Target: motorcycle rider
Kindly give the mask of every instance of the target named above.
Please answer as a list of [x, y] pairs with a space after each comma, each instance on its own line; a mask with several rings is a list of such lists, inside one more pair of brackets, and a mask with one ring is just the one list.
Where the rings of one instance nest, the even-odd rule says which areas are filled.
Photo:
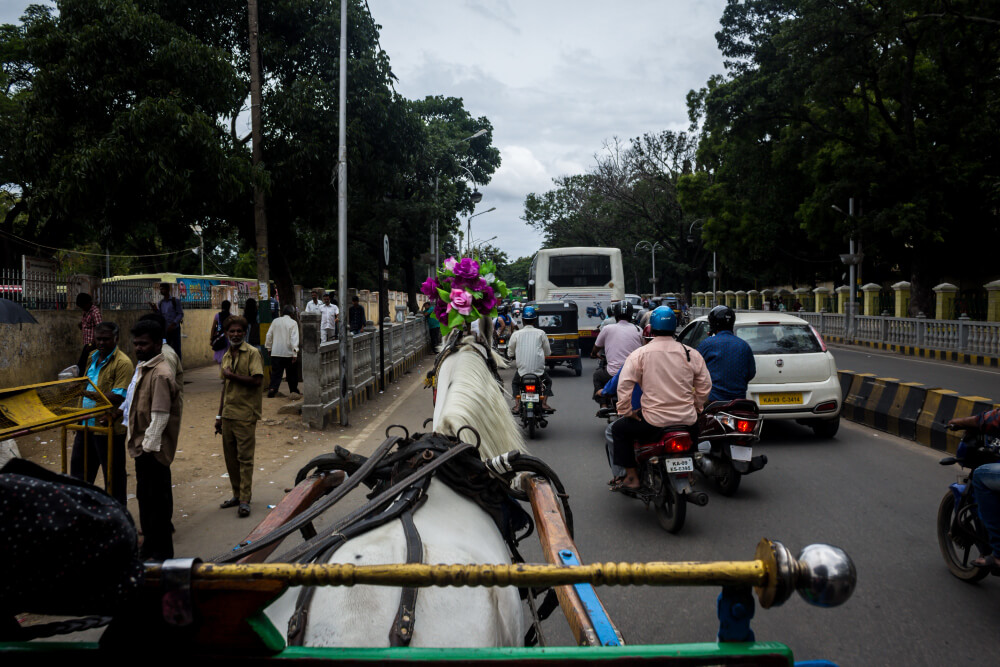
[[494, 322], [495, 341], [499, 339], [499, 338], [510, 334], [512, 330], [512, 320], [507, 311], [508, 309], [506, 304], [500, 304], [498, 307], [498, 314]]
[[[683, 345], [674, 338], [678, 319], [671, 307], [659, 306], [650, 315], [650, 324], [653, 340], [636, 350], [626, 359], [619, 378], [617, 411], [621, 417], [611, 426], [614, 445], [614, 464], [625, 468], [625, 478], [613, 488], [634, 490], [642, 487], [637, 473], [633, 442], [650, 440], [657, 437], [665, 426], [683, 426], [692, 431], [712, 387], [712, 382], [703, 358], [697, 351]], [[636, 385], [642, 386], [641, 408], [635, 412], [632, 408], [632, 395]]]
[[552, 353], [547, 334], [536, 327], [538, 320], [538, 312], [534, 305], [527, 305], [522, 312], [523, 327], [512, 334], [508, 340], [507, 356], [515, 361], [517, 370], [512, 381], [512, 390], [515, 400], [515, 405], [511, 412], [516, 415], [520, 413], [521, 375], [534, 374], [542, 380], [541, 405], [543, 411], [554, 412], [555, 410], [548, 405], [548, 397], [552, 396], [552, 381], [546, 371], [545, 356]]
[[618, 301], [611, 304], [610, 311], [615, 320], [614, 324], [602, 328], [589, 355], [593, 358], [597, 358], [600, 352], [604, 350], [607, 363], [605, 367], [599, 366], [593, 375], [594, 392], [601, 390], [621, 369], [627, 357], [642, 344], [639, 328], [631, 322], [634, 311], [633, 305], [627, 301]]
[[[615, 464], [613, 458], [614, 447], [612, 431], [613, 421], [605, 428], [605, 440], [607, 457], [613, 476], [607, 485], [612, 486], [620, 483], [625, 478], [625, 469]], [[620, 371], [595, 395], [611, 397], [616, 395], [621, 372]], [[637, 384], [633, 390], [631, 399], [633, 412], [641, 409], [641, 401], [642, 391], [641, 386]], [[646, 325], [642, 333], [642, 344], [646, 345], [652, 338], [650, 326]]]
[[[980, 519], [988, 534], [992, 553], [972, 561], [970, 565], [977, 567], [989, 567], [994, 574], [1000, 574], [1000, 463], [991, 463], [980, 466], [973, 471], [971, 481]], [[987, 435], [1000, 436], [1000, 407], [977, 415], [953, 419], [948, 422], [949, 427], [956, 430], [974, 429]]]
[[748, 343], [733, 334], [736, 313], [727, 305], [718, 305], [708, 313], [708, 322], [711, 335], [698, 346], [697, 350], [705, 360], [712, 380], [712, 389], [707, 402], [728, 401], [746, 398], [748, 385], [757, 373], [753, 352]]

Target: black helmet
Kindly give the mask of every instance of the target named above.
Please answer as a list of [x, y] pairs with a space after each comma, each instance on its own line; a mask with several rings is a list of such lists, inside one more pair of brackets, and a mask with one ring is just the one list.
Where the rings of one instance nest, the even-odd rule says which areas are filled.
[[729, 306], [723, 305], [718, 305], [711, 310], [708, 315], [708, 321], [711, 333], [717, 333], [721, 331], [733, 331], [735, 320], [735, 313]]
[[620, 300], [622, 301], [617, 301], [612, 304], [612, 314], [616, 320], [631, 320], [634, 313], [634, 306], [628, 300]]

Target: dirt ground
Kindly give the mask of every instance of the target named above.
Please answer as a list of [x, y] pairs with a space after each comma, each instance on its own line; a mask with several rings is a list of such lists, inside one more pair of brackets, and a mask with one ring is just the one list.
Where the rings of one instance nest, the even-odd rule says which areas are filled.
[[[232, 495], [221, 447], [221, 436], [214, 435], [214, 424], [222, 385], [216, 366], [185, 372], [185, 389], [181, 433], [176, 456], [171, 468], [174, 498], [175, 551], [177, 556], [211, 557], [243, 539], [293, 484], [296, 471], [316, 455], [331, 452], [336, 444], [361, 453], [370, 452], [383, 438], [388, 418], [398, 412], [403, 402], [411, 407], [400, 417], [412, 431], [420, 426], [420, 421], [431, 414], [430, 393], [421, 391], [422, 379], [430, 362], [426, 359], [397, 382], [390, 384], [385, 393], [353, 409], [348, 427], [328, 426], [326, 430], [310, 429], [303, 425], [299, 415], [278, 412], [288, 405], [287, 385], [282, 386], [282, 394], [272, 399], [264, 398], [263, 417], [257, 426], [252, 512], [248, 519], [237, 519], [235, 509], [220, 510], [218, 505]], [[19, 450], [24, 458], [57, 470], [61, 470], [60, 429], [55, 429], [17, 439]], [[128, 508], [138, 524], [138, 508], [135, 499], [134, 465], [129, 458], [126, 465], [128, 476]], [[97, 485], [103, 485], [103, 477], [98, 475]], [[70, 433], [68, 447], [73, 446]]]

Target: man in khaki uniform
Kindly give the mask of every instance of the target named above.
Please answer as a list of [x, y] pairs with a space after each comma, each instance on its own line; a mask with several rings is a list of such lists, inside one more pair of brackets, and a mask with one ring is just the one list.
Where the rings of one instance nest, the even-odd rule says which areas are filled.
[[[112, 461], [107, 461], [108, 449], [107, 436], [91, 432], [84, 438], [84, 432], [77, 430], [72, 450], [70, 472], [71, 476], [93, 483], [99, 466], [104, 467], [105, 489], [122, 504], [126, 504], [126, 485], [125, 452], [126, 428], [117, 410], [113, 422], [112, 449]], [[118, 348], [119, 328], [114, 322], [102, 322], [96, 326], [92, 336], [97, 349], [89, 355], [83, 372], [116, 409], [121, 405], [125, 398], [133, 372], [133, 362]], [[90, 407], [96, 405], [97, 396], [88, 391], [84, 395], [82, 407]], [[90, 418], [83, 423], [87, 426], [106, 426], [108, 417]]]
[[263, 364], [259, 349], [244, 342], [247, 328], [246, 319], [232, 315], [223, 326], [231, 344], [221, 361], [221, 372], [224, 380], [215, 430], [222, 435], [224, 455], [234, 496], [220, 505], [222, 509], [238, 506], [238, 516], [243, 517], [249, 516], [250, 512], [255, 445], [255, 431], [257, 422], [261, 417], [263, 385]]
[[131, 331], [138, 364], [138, 375], [129, 408], [128, 418], [127, 450], [135, 461], [136, 479], [136, 493], [144, 539], [140, 551], [140, 559], [158, 561], [173, 558], [174, 552], [172, 540], [172, 489], [170, 467], [176, 451], [182, 411], [182, 402], [173, 372], [162, 354], [163, 329], [157, 321], [138, 321]]

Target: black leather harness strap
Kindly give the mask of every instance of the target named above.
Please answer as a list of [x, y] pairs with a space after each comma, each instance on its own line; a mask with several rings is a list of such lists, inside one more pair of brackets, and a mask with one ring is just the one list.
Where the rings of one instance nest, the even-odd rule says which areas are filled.
[[[401, 588], [400, 601], [397, 613], [389, 634], [390, 646], [408, 646], [412, 639], [415, 622], [415, 607], [419, 588], [413, 587]], [[401, 515], [400, 519], [405, 535], [407, 555], [407, 563], [421, 563], [423, 559], [423, 545], [418, 531], [414, 523], [412, 508]]]

